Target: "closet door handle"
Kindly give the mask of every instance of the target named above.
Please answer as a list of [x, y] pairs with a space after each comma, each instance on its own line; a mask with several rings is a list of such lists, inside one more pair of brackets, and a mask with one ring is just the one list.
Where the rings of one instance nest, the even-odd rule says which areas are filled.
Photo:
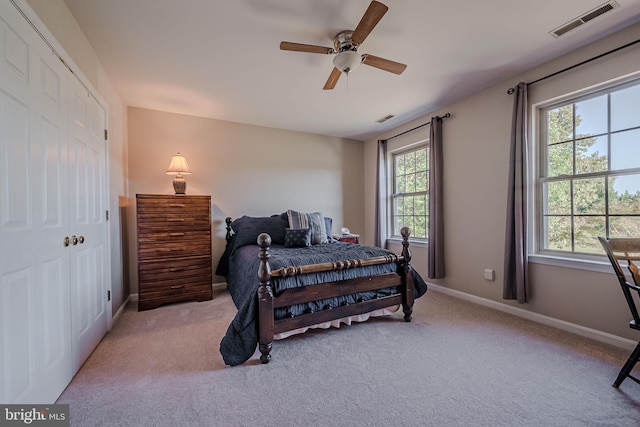
[[79, 237], [78, 235], [78, 240], [80, 244], [83, 244], [85, 240], [84, 236], [80, 235]]
[[71, 238], [71, 241], [74, 246], [78, 244], [78, 239], [74, 234]]
[[67, 236], [66, 235], [63, 241], [63, 245], [66, 247], [68, 247], [70, 243], [70, 238]]

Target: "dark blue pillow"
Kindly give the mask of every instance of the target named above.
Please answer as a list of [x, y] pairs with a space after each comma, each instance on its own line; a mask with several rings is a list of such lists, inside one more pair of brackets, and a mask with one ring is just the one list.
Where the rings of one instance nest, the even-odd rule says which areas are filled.
[[284, 245], [285, 239], [285, 230], [288, 226], [288, 222], [283, 220], [278, 216], [274, 217], [252, 217], [244, 216], [237, 219], [230, 224], [235, 234], [234, 248], [238, 248], [244, 246], [257, 244], [257, 238], [260, 233], [267, 233], [271, 236], [272, 244], [280, 245]]
[[312, 232], [311, 228], [301, 229], [297, 229], [285, 228], [285, 241], [284, 246], [291, 248], [303, 247], [307, 247], [311, 246], [311, 236]]

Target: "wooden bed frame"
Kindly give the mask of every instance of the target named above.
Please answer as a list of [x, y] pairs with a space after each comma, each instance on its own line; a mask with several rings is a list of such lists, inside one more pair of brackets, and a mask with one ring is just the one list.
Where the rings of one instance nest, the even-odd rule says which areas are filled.
[[[364, 259], [347, 260], [300, 266], [280, 268], [272, 271], [268, 261], [271, 238], [266, 232], [259, 235], [257, 241], [260, 248], [258, 278], [260, 285], [258, 289], [259, 323], [259, 349], [261, 353], [260, 361], [265, 364], [270, 361], [274, 335], [289, 331], [364, 313], [388, 307], [402, 305], [405, 321], [410, 323], [413, 308], [415, 287], [413, 276], [409, 270], [410, 254], [408, 238], [410, 234], [409, 228], [405, 227], [401, 229], [403, 250], [400, 256], [394, 254]], [[270, 282], [272, 278], [357, 268], [387, 263], [397, 263], [399, 272], [319, 284], [284, 290], [279, 296], [274, 296]], [[301, 303], [385, 288], [397, 285], [399, 293], [379, 298], [336, 307], [328, 307], [322, 310], [293, 317], [276, 320], [274, 316], [274, 309]]]

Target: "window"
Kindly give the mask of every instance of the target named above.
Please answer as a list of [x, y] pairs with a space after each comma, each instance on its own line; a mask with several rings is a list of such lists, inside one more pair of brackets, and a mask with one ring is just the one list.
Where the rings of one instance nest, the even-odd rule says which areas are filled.
[[406, 226], [410, 228], [412, 238], [421, 239], [427, 239], [428, 229], [428, 149], [426, 145], [393, 154], [393, 166], [392, 217], [392, 237], [401, 237], [400, 231], [402, 227]]
[[602, 254], [602, 249], [596, 237], [640, 237], [640, 112], [640, 79], [636, 81], [540, 108], [540, 167], [537, 189], [540, 202], [538, 228], [538, 244], [541, 252], [548, 251], [577, 254]]

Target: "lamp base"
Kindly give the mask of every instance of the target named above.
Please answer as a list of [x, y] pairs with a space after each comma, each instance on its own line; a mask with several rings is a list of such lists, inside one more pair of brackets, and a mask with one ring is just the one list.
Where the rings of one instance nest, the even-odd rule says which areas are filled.
[[178, 175], [173, 181], [173, 187], [176, 195], [177, 194], [185, 194], [186, 190], [186, 182], [183, 177]]

